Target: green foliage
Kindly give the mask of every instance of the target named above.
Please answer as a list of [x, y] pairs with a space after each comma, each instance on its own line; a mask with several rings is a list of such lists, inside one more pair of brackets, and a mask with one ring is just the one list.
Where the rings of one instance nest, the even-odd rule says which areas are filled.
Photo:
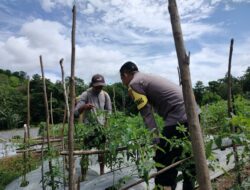
[[[20, 176], [23, 175], [24, 166], [23, 164], [23, 160], [22, 156], [16, 156], [12, 157], [4, 158], [0, 159], [0, 190], [3, 190], [7, 184], [8, 184], [15, 179]], [[33, 169], [37, 168], [40, 163], [40, 158], [36, 157], [32, 155], [29, 161], [31, 168], [32, 169]]]
[[[50, 187], [54, 189], [58, 189], [60, 186], [61, 184], [62, 186], [62, 182], [63, 181], [59, 180], [63, 178], [62, 173], [60, 169], [59, 165], [56, 165], [52, 166], [52, 171], [49, 171], [45, 172], [44, 178], [44, 182], [45, 186], [46, 186]], [[53, 181], [53, 183], [51, 179], [55, 179]]]
[[202, 97], [202, 100], [201, 105], [205, 105], [209, 103], [215, 103], [223, 99], [217, 94], [209, 91], [205, 91]]
[[[0, 69], [0, 99], [4, 101], [0, 102], [1, 111], [0, 116], [0, 130], [14, 128], [23, 126], [27, 119], [27, 85], [28, 77], [25, 72], [21, 71], [12, 72], [9, 70], [4, 70]], [[194, 89], [196, 99], [199, 105], [203, 105], [219, 101], [227, 98], [227, 77], [225, 77], [216, 81], [209, 81], [208, 86], [204, 86], [202, 82], [198, 81]], [[45, 110], [43, 92], [43, 83], [39, 74], [34, 74], [31, 79], [30, 82], [31, 124], [37, 124], [45, 120]], [[132, 100], [128, 95], [126, 87], [120, 82], [118, 82], [111, 85], [107, 85], [104, 89], [108, 92], [111, 98], [114, 107], [118, 111], [122, 111], [127, 115], [134, 114], [138, 114], [136, 106]], [[61, 81], [57, 81], [56, 83], [52, 83], [50, 80], [46, 79], [47, 93], [48, 98], [52, 92], [53, 96], [52, 102], [53, 104], [53, 120], [55, 124], [63, 122], [63, 115], [65, 107], [63, 91]], [[250, 98], [249, 83], [250, 69], [248, 68], [243, 76], [239, 78], [232, 77], [232, 84], [233, 88], [232, 91], [234, 95], [238, 94], [248, 98]], [[81, 78], [75, 77], [76, 91], [77, 96], [89, 87]], [[66, 87], [69, 86], [69, 77], [66, 77]]]
[[202, 109], [201, 116], [201, 124], [205, 132], [205, 134], [216, 134], [218, 131], [220, 129], [225, 126], [226, 126], [227, 122], [227, 102], [223, 100], [209, 105], [202, 106], [201, 109]]
[[25, 104], [25, 100], [22, 93], [17, 89], [13, 87], [5, 85], [6, 84], [0, 84], [0, 100], [1, 98], [0, 105], [1, 108], [0, 113], [0, 129], [8, 129], [20, 127], [22, 126], [24, 113], [22, 108], [23, 108]]
[[[132, 115], [128, 116], [120, 112], [108, 115], [106, 126], [104, 127], [96, 122], [96, 118], [92, 118], [92, 122], [87, 123], [83, 124], [79, 124], [79, 123], [75, 125], [76, 135], [77, 140], [76, 147], [84, 149], [89, 149], [94, 146], [102, 150], [104, 149], [109, 151], [109, 153], [105, 154], [105, 161], [106, 165], [112, 169], [119, 168], [126, 163], [135, 163], [137, 167], [138, 174], [142, 177], [148, 182], [148, 178], [150, 170], [155, 166], [155, 164], [152, 159], [154, 153], [154, 149], [152, 145], [154, 134], [148, 131], [145, 126], [141, 116]], [[163, 126], [163, 122], [164, 123], [160, 117], [156, 115], [156, 119], [158, 126]], [[117, 149], [123, 147], [127, 147], [126, 151], [118, 152]], [[107, 141], [105, 142], [103, 140], [103, 135]], [[87, 141], [86, 139], [92, 139]], [[91, 144], [88, 143], [91, 141]], [[82, 164], [89, 165], [84, 163]]]
[[250, 67], [248, 67], [245, 73], [241, 78], [243, 88], [243, 92], [245, 92], [246, 94], [246, 92], [250, 93]]
[[[236, 172], [240, 172], [242, 168], [244, 168], [248, 159], [249, 161], [250, 153], [250, 118], [250, 101], [241, 97], [237, 97], [234, 101], [234, 111], [235, 115], [233, 115], [231, 119], [227, 115], [227, 102], [223, 100], [213, 104], [204, 106], [202, 108], [201, 122], [204, 130], [203, 130], [206, 136], [212, 135], [213, 139], [206, 141], [206, 152], [207, 158], [209, 158], [211, 162], [210, 167], [212, 168], [216, 167], [220, 167], [216, 161], [213, 155], [213, 143], [219, 148], [223, 147], [223, 140], [231, 141], [234, 145], [241, 146], [242, 151], [238, 151], [238, 155], [239, 161], [236, 165]], [[233, 155], [234, 157], [233, 151], [227, 155], [226, 155], [228, 163]], [[236, 187], [241, 184], [237, 184]]]
[[200, 106], [202, 103], [203, 95], [205, 90], [205, 86], [204, 86], [202, 81], [197, 81], [194, 88], [194, 93], [196, 101]]

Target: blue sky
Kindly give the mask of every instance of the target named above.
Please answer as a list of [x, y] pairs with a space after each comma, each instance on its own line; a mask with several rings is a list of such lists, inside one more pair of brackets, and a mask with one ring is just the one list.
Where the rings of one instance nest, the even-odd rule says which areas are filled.
[[[98, 73], [103, 74], [109, 84], [120, 82], [119, 69], [122, 64], [129, 60], [136, 62], [141, 71], [160, 75], [178, 83], [177, 60], [169, 17], [168, 0], [49, 0], [0, 0], [0, 68], [15, 71], [24, 71], [30, 76], [40, 73], [39, 55], [43, 56], [45, 76], [53, 81], [60, 80], [61, 75], [59, 61], [63, 57], [66, 75], [70, 75], [71, 45], [72, 5], [76, 3], [77, 11], [76, 44], [76, 75], [89, 84], [92, 75]], [[191, 53], [190, 68], [193, 85], [200, 79], [206, 86], [208, 81], [216, 80], [225, 76], [227, 70], [230, 41], [234, 37], [234, 49], [232, 63], [232, 74], [237, 77], [243, 75], [250, 63], [250, 0], [177, 0], [186, 49]]]

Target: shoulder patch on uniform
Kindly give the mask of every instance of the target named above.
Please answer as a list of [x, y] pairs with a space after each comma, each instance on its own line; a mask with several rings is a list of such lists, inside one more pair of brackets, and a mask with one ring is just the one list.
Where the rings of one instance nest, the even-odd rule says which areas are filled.
[[137, 109], [139, 110], [143, 108], [148, 102], [148, 101], [147, 97], [143, 94], [141, 94], [135, 91], [130, 87], [129, 86], [129, 90], [128, 88], [130, 94], [133, 96], [134, 100], [134, 101], [137, 105]]

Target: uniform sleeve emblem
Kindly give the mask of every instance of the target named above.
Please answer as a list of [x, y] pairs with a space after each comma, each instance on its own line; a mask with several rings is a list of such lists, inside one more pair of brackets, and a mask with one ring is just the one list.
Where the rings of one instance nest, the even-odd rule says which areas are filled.
[[129, 94], [133, 97], [135, 104], [136, 102], [137, 108], [138, 110], [142, 109], [148, 102], [148, 100], [146, 96], [135, 91], [131, 88], [127, 89], [129, 90]]

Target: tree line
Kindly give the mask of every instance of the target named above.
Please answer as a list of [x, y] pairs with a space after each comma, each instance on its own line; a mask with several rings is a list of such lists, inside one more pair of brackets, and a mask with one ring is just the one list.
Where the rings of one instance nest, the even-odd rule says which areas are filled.
[[[226, 100], [228, 95], [227, 93], [228, 83], [227, 85], [228, 77], [226, 73], [225, 77], [216, 81], [212, 81], [208, 82], [208, 86], [205, 86], [202, 81], [197, 81], [195, 85], [193, 90], [194, 90], [195, 97], [197, 102], [200, 106], [219, 101], [220, 100]], [[243, 76], [239, 77], [235, 77], [231, 76], [232, 88], [232, 92], [233, 98], [238, 95], [243, 96], [248, 99], [250, 99], [250, 68], [249, 66], [243, 75]]]
[[[30, 80], [30, 121], [31, 125], [35, 125], [45, 121], [46, 118], [43, 94], [43, 84], [41, 76], [38, 74], [33, 75], [31, 78], [23, 71], [12, 72], [9, 70], [0, 69], [0, 130], [23, 127], [23, 123], [27, 123], [27, 85]], [[197, 81], [193, 89], [197, 103], [201, 106], [207, 104], [219, 101], [223, 99], [227, 99], [227, 74], [224, 78], [208, 82], [208, 86], [205, 86], [202, 81]], [[119, 82], [105, 86], [105, 89], [110, 95], [113, 105], [114, 110], [125, 112], [127, 114], [138, 114], [135, 105], [127, 93], [127, 89]], [[47, 93], [47, 97], [52, 97], [48, 101], [52, 103], [53, 119], [53, 123], [59, 123], [63, 122], [65, 107], [62, 83], [61, 81], [52, 82], [48, 79], [46, 79]], [[243, 76], [237, 78], [232, 76], [232, 92], [234, 96], [238, 95], [243, 96], [248, 99], [250, 99], [250, 67], [248, 67]], [[90, 87], [81, 78], [75, 77], [76, 89], [76, 95], [80, 95], [85, 90]], [[66, 77], [66, 86], [69, 86], [69, 77]]]

